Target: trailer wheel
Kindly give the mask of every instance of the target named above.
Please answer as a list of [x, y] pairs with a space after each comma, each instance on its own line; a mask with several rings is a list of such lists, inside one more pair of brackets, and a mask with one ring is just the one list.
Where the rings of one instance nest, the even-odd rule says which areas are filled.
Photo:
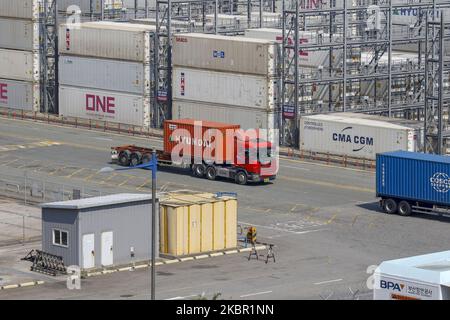
[[135, 166], [139, 165], [141, 161], [141, 156], [139, 152], [138, 152], [131, 154], [130, 159], [130, 165], [134, 167]]
[[205, 175], [205, 166], [202, 164], [194, 164], [192, 168], [194, 176], [201, 178], [202, 177]]
[[403, 216], [407, 216], [411, 215], [412, 209], [410, 203], [406, 201], [401, 201], [398, 206], [398, 213]]
[[121, 166], [129, 166], [130, 162], [130, 152], [127, 150], [120, 152], [119, 156], [118, 161]]
[[241, 171], [237, 173], [235, 179], [236, 183], [242, 185], [246, 185], [248, 180], [247, 174], [243, 171]]
[[216, 169], [212, 166], [208, 166], [206, 170], [206, 176], [208, 180], [215, 180], [216, 178], [217, 172], [216, 174]]
[[389, 214], [393, 214], [396, 213], [398, 208], [397, 203], [395, 200], [391, 199], [386, 199], [384, 202], [384, 208], [383, 208], [385, 212]]

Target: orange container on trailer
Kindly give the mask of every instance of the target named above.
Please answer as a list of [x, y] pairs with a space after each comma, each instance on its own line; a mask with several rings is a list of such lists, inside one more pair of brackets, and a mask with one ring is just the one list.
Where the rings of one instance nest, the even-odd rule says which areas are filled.
[[232, 163], [234, 160], [233, 156], [235, 144], [234, 134], [236, 130], [240, 129], [239, 125], [228, 124], [218, 122], [202, 121], [191, 119], [181, 119], [177, 120], [166, 120], [164, 123], [164, 152], [171, 155], [172, 151], [179, 155], [194, 157], [200, 153], [203, 159], [223, 159], [223, 162]]

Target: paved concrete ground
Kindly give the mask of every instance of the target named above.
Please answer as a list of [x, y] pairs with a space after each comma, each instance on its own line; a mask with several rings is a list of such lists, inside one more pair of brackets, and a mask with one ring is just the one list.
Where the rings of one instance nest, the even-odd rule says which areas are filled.
[[[40, 242], [28, 242], [24, 244], [4, 246], [0, 247], [0, 287], [37, 281], [54, 282], [59, 282], [65, 279], [59, 276], [58, 277], [54, 277], [30, 271], [31, 262], [23, 261], [20, 259], [24, 257], [32, 250], [35, 249], [40, 249]], [[15, 289], [7, 289], [10, 290], [17, 290]]]
[[0, 247], [16, 243], [20, 243], [39, 240], [41, 235], [41, 210], [34, 206], [20, 204], [10, 199], [0, 198]]
[[[257, 225], [259, 239], [276, 245], [277, 262], [266, 264], [257, 260], [248, 261], [245, 255], [239, 254], [158, 267], [157, 292], [160, 299], [187, 298], [203, 293], [221, 292], [224, 298], [253, 299], [318, 299], [322, 298], [339, 299], [349, 298], [358, 289], [357, 296], [362, 299], [371, 297], [366, 282], [370, 274], [366, 273], [367, 268], [384, 260], [449, 249], [448, 219], [418, 215], [407, 218], [382, 214], [378, 211], [374, 191], [374, 173], [298, 161], [284, 158], [280, 162], [280, 172], [274, 184], [251, 186], [239, 186], [228, 182], [197, 179], [182, 171], [162, 170], [158, 175], [158, 186], [160, 190], [190, 189], [215, 192], [220, 191], [237, 191], [239, 198], [239, 220], [242, 225], [248, 224]], [[81, 187], [101, 193], [126, 192], [149, 192], [150, 180], [145, 177], [146, 171], [130, 171], [122, 175], [97, 174], [98, 170], [109, 163], [109, 148], [115, 145], [135, 143], [140, 145], [161, 146], [161, 141], [121, 136], [97, 132], [0, 119], [0, 145], [8, 145], [9, 150], [0, 152], [0, 179], [7, 176], [20, 182], [26, 170], [28, 179], [45, 180], [57, 185]], [[124, 272], [90, 278], [84, 281], [82, 291], [68, 292], [62, 284], [46, 284], [38, 288], [22, 288], [0, 293], [0, 299], [16, 298], [119, 299], [135, 299], [148, 298], [149, 286], [148, 270]]]

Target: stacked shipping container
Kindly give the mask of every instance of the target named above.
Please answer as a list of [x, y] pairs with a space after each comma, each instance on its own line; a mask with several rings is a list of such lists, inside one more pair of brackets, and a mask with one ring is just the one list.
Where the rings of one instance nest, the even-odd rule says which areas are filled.
[[176, 34], [173, 39], [173, 105], [172, 114], [174, 119], [190, 118], [239, 124], [243, 129], [273, 129], [278, 127], [276, 114], [277, 98], [279, 88], [278, 73], [278, 47], [275, 41], [213, 35], [199, 34]]
[[300, 139], [300, 150], [307, 152], [312, 152], [349, 157], [375, 160], [376, 154], [379, 153], [400, 150], [416, 152], [421, 151], [423, 144], [421, 137], [423, 137], [423, 124], [419, 122], [415, 121], [354, 113], [338, 113], [334, 114], [321, 114], [301, 117], [299, 127]]
[[40, 44], [39, 13], [41, 0], [0, 0], [0, 107], [4, 107], [14, 109], [20, 109], [30, 111], [39, 111], [40, 101], [40, 56], [39, 52]]
[[66, 25], [61, 25], [59, 31], [59, 51], [60, 111], [61, 115], [147, 127], [150, 126], [151, 113], [150, 109], [151, 99], [151, 42], [153, 38], [154, 27], [135, 24], [107, 22], [90, 22], [81, 24], [80, 28], [71, 28]]

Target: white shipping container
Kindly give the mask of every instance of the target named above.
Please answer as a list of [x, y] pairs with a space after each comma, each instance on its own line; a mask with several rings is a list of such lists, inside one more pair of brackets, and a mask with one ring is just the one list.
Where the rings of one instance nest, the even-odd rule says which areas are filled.
[[[320, 34], [312, 31], [299, 31], [299, 65], [305, 67], [317, 68], [318, 66], [329, 65], [329, 53], [326, 51], [321, 50], [321, 51], [302, 50], [302, 44], [318, 44], [327, 39], [328, 42], [329, 35], [324, 33]], [[276, 41], [277, 43], [282, 44], [283, 40], [282, 29], [266, 28], [260, 28], [258, 29], [246, 29], [244, 36], [250, 38], [263, 39]], [[292, 44], [294, 43], [291, 36], [288, 41]]]
[[172, 60], [174, 66], [179, 66], [220, 71], [244, 73], [259, 75], [272, 76], [277, 74], [277, 57], [278, 53], [276, 41], [216, 35], [192, 33], [174, 35], [173, 40], [173, 49]]
[[91, 88], [83, 88], [60, 86], [59, 91], [59, 114], [68, 117], [76, 117], [84, 119], [99, 120], [109, 122], [148, 127], [150, 124], [150, 100], [139, 95], [133, 95], [116, 92], [90, 89]]
[[0, 79], [0, 107], [15, 109], [19, 109], [27, 111], [39, 111], [40, 101], [40, 88], [38, 83], [25, 82], [21, 81], [16, 81], [4, 79]]
[[277, 82], [273, 78], [269, 78], [262, 76], [257, 76], [245, 74], [218, 72], [189, 68], [175, 67], [173, 70], [173, 98], [178, 99], [220, 104], [255, 108], [269, 110], [274, 110], [276, 103]]
[[40, 6], [43, 0], [0, 0], [0, 17], [21, 18], [21, 19], [38, 20], [39, 18]]
[[60, 56], [59, 63], [59, 83], [63, 85], [92, 88], [110, 91], [116, 91], [144, 95], [150, 95], [150, 66], [135, 62], [121, 61], [86, 57], [68, 56]]
[[101, 13], [101, 5], [102, 1], [103, 1], [104, 5], [104, 10], [122, 10], [123, 6], [122, 0], [63, 0], [57, 0], [58, 10], [66, 12], [70, 6], [77, 6], [80, 10], [82, 14], [87, 14], [91, 12], [91, 1], [92, 1], [92, 5], [93, 13]]
[[150, 50], [151, 36], [155, 28], [154, 26], [112, 22], [89, 22], [81, 24], [80, 28], [70, 28], [67, 24], [62, 24], [59, 29], [59, 54], [86, 56], [141, 62], [145, 63], [149, 63], [151, 58]]
[[6, 18], [0, 18], [0, 48], [19, 50], [30, 51], [34, 51], [39, 50], [40, 45], [39, 30], [39, 23], [34, 21], [26, 20], [22, 20]]
[[242, 129], [264, 129], [268, 130], [269, 138], [272, 142], [273, 136], [273, 130], [278, 128], [278, 120], [276, 112], [258, 109], [233, 106], [229, 106], [214, 104], [210, 104], [174, 99], [172, 105], [172, 115], [173, 119], [182, 119], [187, 118], [208, 121], [222, 122], [240, 125]]
[[[135, 2], [136, 0], [122, 0], [123, 2], [123, 7], [128, 9], [129, 11], [133, 11], [135, 7]], [[141, 10], [145, 9], [145, 0], [137, 0], [137, 4], [137, 8]], [[148, 5], [149, 9], [155, 9], [156, 7], [156, 0], [148, 0]]]
[[37, 53], [23, 51], [0, 49], [0, 78], [15, 80], [19, 80], [33, 82], [38, 82], [40, 79], [40, 71], [39, 67], [40, 63], [39, 58], [39, 54]]
[[416, 127], [399, 125], [391, 122], [384, 121], [368, 119], [367, 116], [360, 117], [356, 114], [353, 116], [347, 116], [344, 114], [341, 113], [337, 114], [327, 114], [307, 116], [300, 117], [300, 150], [326, 153], [337, 155], [348, 156], [357, 158], [374, 159], [377, 153], [399, 150], [411, 151], [413, 152], [420, 151], [420, 129]]

